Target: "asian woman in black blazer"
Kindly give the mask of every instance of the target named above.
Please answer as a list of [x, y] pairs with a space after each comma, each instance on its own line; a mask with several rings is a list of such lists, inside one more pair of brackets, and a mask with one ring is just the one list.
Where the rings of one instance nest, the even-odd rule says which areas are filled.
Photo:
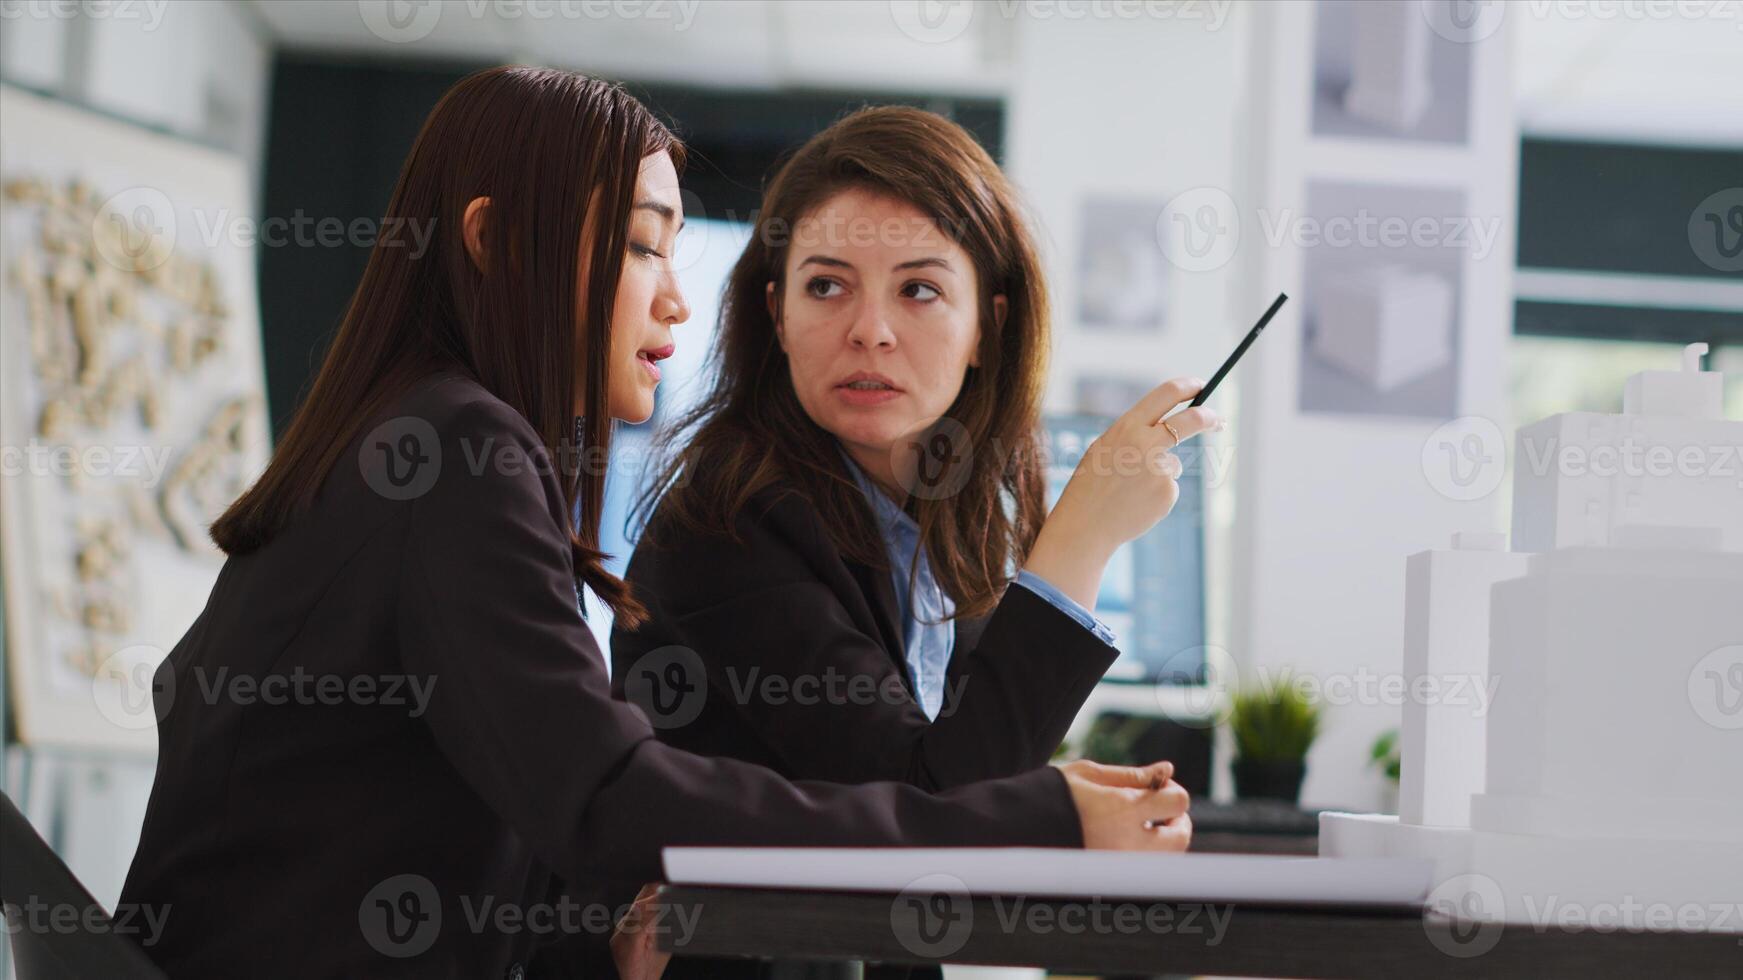
[[[1118, 650], [1092, 610], [1104, 567], [1115, 550], [1162, 520], [1178, 497], [1177, 443], [1221, 422], [1204, 407], [1169, 413], [1203, 385], [1189, 378], [1163, 383], [1090, 447], [1052, 514], [1045, 513], [1039, 418], [1049, 345], [1047, 301], [1040, 266], [1009, 186], [992, 160], [960, 126], [918, 109], [883, 107], [851, 114], [802, 146], [769, 185], [755, 229], [726, 286], [712, 389], [666, 437], [673, 454], [654, 491], [657, 503], [625, 577], [650, 612], [644, 624], [620, 624], [613, 633], [614, 691], [643, 708], [668, 744], [760, 763], [791, 777], [901, 782], [936, 791], [1043, 768]], [[1164, 828], [1170, 848], [1185, 849], [1191, 822], [1184, 814]], [[652, 696], [678, 680], [700, 694], [678, 702]]]
[[[610, 420], [646, 418], [673, 328], [689, 316], [668, 258], [678, 226], [680, 145], [639, 104], [615, 87], [564, 71], [503, 67], [464, 79], [432, 111], [401, 174], [369, 264], [320, 371], [264, 474], [211, 528], [227, 558], [204, 610], [156, 674], [159, 768], [122, 902], [169, 913], [147, 953], [177, 980], [224, 977], [518, 977], [541, 937], [536, 930], [469, 921], [482, 902], [530, 914], [559, 891], [658, 878], [660, 849], [672, 844], [1034, 845], [1162, 848], [1167, 840], [1153, 825], [1178, 816], [1186, 802], [1163, 769], [1040, 771], [933, 796], [909, 786], [794, 784], [756, 765], [695, 757], [659, 742], [643, 717], [609, 696], [605, 665], [577, 608], [580, 585], [594, 588], [628, 622], [642, 614], [595, 549]], [[420, 222], [434, 231], [424, 252], [405, 230]], [[633, 941], [617, 965], [639, 976]]]

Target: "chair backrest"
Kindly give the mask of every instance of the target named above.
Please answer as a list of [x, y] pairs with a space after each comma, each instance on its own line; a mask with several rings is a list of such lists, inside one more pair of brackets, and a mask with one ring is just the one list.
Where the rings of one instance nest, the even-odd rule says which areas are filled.
[[0, 792], [0, 902], [4, 907], [6, 930], [13, 953], [18, 980], [56, 980], [100, 977], [121, 980], [165, 980], [164, 974], [153, 965], [135, 942], [117, 930], [117, 925], [28, 822], [9, 797]]

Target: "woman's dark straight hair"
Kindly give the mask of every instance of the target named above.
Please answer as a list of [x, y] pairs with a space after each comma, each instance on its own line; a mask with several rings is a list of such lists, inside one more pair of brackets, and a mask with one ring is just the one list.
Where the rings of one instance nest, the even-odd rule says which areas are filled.
[[[598, 544], [607, 454], [612, 430], [607, 389], [610, 324], [635, 186], [643, 157], [664, 152], [682, 169], [683, 146], [647, 109], [616, 85], [567, 71], [529, 67], [498, 67], [471, 74], [446, 93], [427, 118], [396, 183], [379, 237], [332, 345], [262, 477], [211, 526], [211, 538], [230, 556], [261, 549], [310, 503], [361, 427], [431, 370], [460, 369], [527, 419], [561, 472], [569, 512], [580, 511], [570, 535], [576, 575], [628, 623], [644, 615], [622, 581], [604, 570]], [[483, 263], [472, 262], [463, 240], [463, 216], [470, 201], [489, 197], [481, 237]], [[576, 371], [585, 372], [583, 423], [575, 424]], [[578, 281], [584, 228], [589, 229], [585, 288]], [[427, 249], [414, 251], [412, 227], [425, 232]]]
[[[1040, 420], [1049, 349], [1049, 308], [1041, 264], [1014, 190], [990, 156], [961, 126], [933, 113], [906, 107], [874, 107], [848, 115], [808, 141], [782, 166], [768, 187], [751, 237], [724, 291], [710, 386], [699, 403], [660, 436], [664, 461], [639, 509], [644, 517], [656, 508], [675, 525], [693, 533], [719, 533], [762, 489], [788, 483], [816, 507], [842, 553], [873, 568], [889, 563], [870, 509], [847, 468], [836, 439], [814, 422], [800, 404], [765, 296], [770, 282], [780, 297], [794, 228], [833, 196], [848, 189], [864, 189], [909, 203], [935, 221], [940, 231], [965, 249], [976, 271], [980, 320], [979, 367], [969, 367], [960, 393], [944, 417], [954, 423], [950, 444], [970, 462], [944, 460], [948, 487], [913, 493], [906, 506], [915, 515], [932, 569], [962, 618], [988, 615], [1033, 544], [1046, 515]], [[906, 441], [924, 462], [938, 439], [923, 432]], [[994, 315], [994, 295], [1006, 296], [1007, 314], [1001, 323]]]

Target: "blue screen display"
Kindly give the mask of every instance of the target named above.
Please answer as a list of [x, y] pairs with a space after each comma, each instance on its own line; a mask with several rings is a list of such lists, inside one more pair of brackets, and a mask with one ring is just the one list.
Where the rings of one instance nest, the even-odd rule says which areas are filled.
[[[1205, 622], [1203, 539], [1203, 469], [1188, 446], [1178, 453], [1186, 467], [1179, 481], [1180, 497], [1169, 515], [1147, 534], [1121, 548], [1109, 563], [1098, 598], [1096, 615], [1117, 633], [1121, 655], [1105, 678], [1115, 682], [1196, 684], [1203, 682]], [[1086, 415], [1060, 415], [1047, 418], [1049, 507], [1056, 501], [1089, 446], [1112, 422], [1108, 417]]]

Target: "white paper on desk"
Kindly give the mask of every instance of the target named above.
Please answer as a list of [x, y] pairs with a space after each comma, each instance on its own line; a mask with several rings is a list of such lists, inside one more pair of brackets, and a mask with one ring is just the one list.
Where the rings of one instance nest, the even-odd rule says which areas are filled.
[[932, 892], [1070, 898], [1134, 899], [1278, 905], [1329, 905], [1422, 907], [1433, 884], [1433, 861], [1411, 858], [1334, 858], [1209, 854], [1155, 854], [1061, 849], [711, 848], [665, 848], [664, 861], [668, 881], [677, 884], [899, 893], [913, 886]]

